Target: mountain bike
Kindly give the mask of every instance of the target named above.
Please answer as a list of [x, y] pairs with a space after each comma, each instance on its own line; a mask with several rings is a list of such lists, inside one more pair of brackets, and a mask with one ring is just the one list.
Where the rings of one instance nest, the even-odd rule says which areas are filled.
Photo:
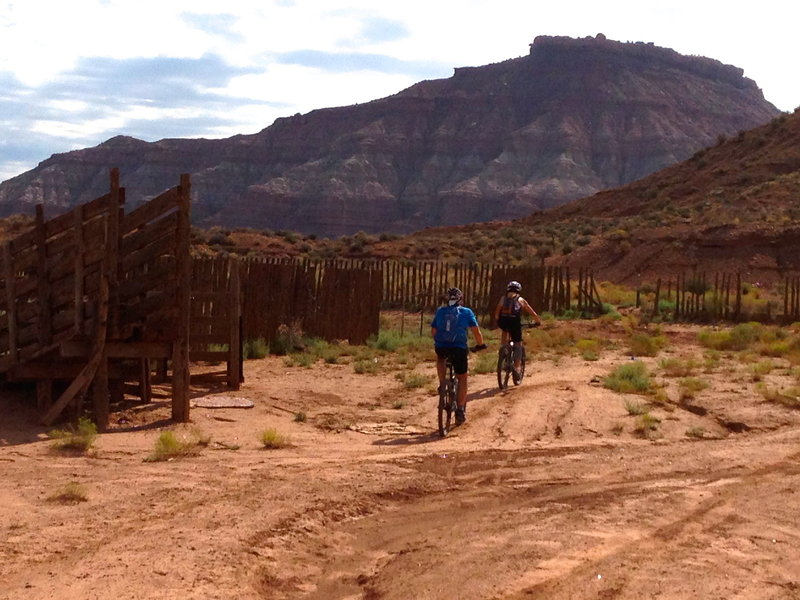
[[[498, 353], [497, 370], [497, 374], [498, 384], [501, 390], [507, 388], [509, 379], [512, 379], [514, 385], [519, 385], [522, 381], [524, 377], [526, 361], [526, 354], [524, 344], [520, 343], [519, 351], [520, 353], [520, 366], [517, 372], [514, 368], [514, 353], [516, 349], [516, 343], [510, 340], [509, 342], [501, 346]], [[523, 328], [530, 328], [539, 326], [539, 322], [521, 324]]]
[[440, 436], [444, 437], [448, 434], [452, 417], [457, 407], [457, 401], [458, 381], [455, 375], [454, 368], [450, 357], [447, 357], [445, 364], [446, 374], [444, 382], [440, 387], [439, 391], [438, 414], [438, 424]]
[[[457, 407], [458, 387], [458, 381], [451, 358], [448, 356], [445, 360], [445, 379], [439, 390], [438, 413], [438, 423], [440, 436], [445, 437], [449, 432], [452, 419]], [[485, 349], [486, 344], [473, 346], [469, 349], [472, 353]]]

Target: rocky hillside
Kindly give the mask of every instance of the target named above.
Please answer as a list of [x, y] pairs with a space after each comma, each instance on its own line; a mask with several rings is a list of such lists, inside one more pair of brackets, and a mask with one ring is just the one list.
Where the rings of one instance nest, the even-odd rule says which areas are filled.
[[256, 134], [219, 140], [167, 140], [151, 143], [125, 137], [114, 138], [96, 147], [52, 156], [36, 168], [0, 185], [0, 215], [33, 212], [33, 204], [44, 202], [49, 216], [106, 192], [109, 167], [120, 167], [129, 205], [134, 205], [175, 184], [181, 171], [193, 174], [193, 219], [196, 225], [282, 229], [333, 237], [356, 232], [411, 232], [425, 227], [514, 218], [634, 181], [691, 155], [719, 139], [764, 123], [780, 113], [738, 68], [705, 58], [684, 56], [649, 44], [613, 42], [599, 35], [590, 39], [538, 37], [526, 56], [487, 66], [457, 69], [451, 78], [419, 83], [391, 97], [356, 106], [319, 110], [282, 119]]
[[415, 255], [418, 249], [432, 249], [437, 256], [516, 262], [532, 261], [591, 268], [599, 278], [619, 283], [637, 284], [693, 271], [740, 273], [749, 282], [774, 283], [786, 275], [800, 275], [800, 111], [775, 118], [765, 125], [743, 132], [696, 153], [690, 158], [640, 180], [513, 221], [470, 225], [457, 228], [434, 228], [396, 239], [373, 243], [368, 250], [373, 254], [387, 256]]

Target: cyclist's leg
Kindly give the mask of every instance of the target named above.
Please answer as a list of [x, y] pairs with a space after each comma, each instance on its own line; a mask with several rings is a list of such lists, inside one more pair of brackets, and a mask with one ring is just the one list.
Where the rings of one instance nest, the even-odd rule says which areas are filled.
[[463, 423], [466, 417], [465, 415], [467, 400], [467, 383], [468, 361], [468, 350], [459, 348], [454, 350], [451, 359], [453, 363], [454, 371], [458, 381], [456, 422]]
[[514, 324], [509, 330], [509, 333], [514, 344], [514, 354], [513, 358], [514, 362], [514, 369], [518, 370], [520, 366], [522, 345], [522, 333], [521, 320], [517, 319]]
[[462, 408], [466, 406], [467, 402], [467, 386], [468, 378], [467, 373], [457, 375], [458, 384], [457, 397], [457, 405]]
[[437, 357], [436, 367], [439, 385], [439, 390], [441, 393], [446, 376], [446, 358], [447, 354], [444, 348], [436, 347], [435, 350]]

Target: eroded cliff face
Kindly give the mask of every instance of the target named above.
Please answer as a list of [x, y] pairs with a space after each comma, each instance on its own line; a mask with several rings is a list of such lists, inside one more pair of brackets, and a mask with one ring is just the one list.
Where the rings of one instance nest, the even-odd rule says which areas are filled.
[[218, 140], [163, 140], [152, 144], [120, 136], [96, 147], [53, 156], [33, 170], [0, 185], [0, 215], [33, 211], [32, 204], [44, 202], [49, 216], [106, 192], [108, 168], [118, 166], [132, 206], [174, 185], [180, 172], [192, 173], [193, 219], [196, 225], [288, 229], [332, 237], [359, 231], [404, 233], [430, 226], [515, 218], [633, 181], [690, 156], [717, 139], [765, 123], [780, 113], [741, 70], [707, 58], [686, 56], [647, 44], [619, 43], [601, 37], [580, 39], [537, 37], [528, 55], [491, 65], [457, 69], [450, 79], [421, 82], [393, 96], [361, 105], [320, 110], [279, 120], [257, 134]]

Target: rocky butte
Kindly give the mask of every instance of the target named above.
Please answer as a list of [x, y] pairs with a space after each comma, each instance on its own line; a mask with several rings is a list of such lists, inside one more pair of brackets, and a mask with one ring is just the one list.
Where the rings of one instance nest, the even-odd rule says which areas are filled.
[[586, 38], [536, 37], [528, 55], [485, 66], [460, 68], [448, 79], [422, 81], [392, 96], [360, 105], [323, 109], [280, 119], [256, 134], [220, 139], [166, 139], [151, 143], [120, 135], [94, 147], [51, 156], [32, 170], [0, 184], [0, 217], [20, 212], [32, 215], [35, 203], [44, 203], [47, 218], [106, 193], [109, 167], [120, 167], [129, 205], [134, 206], [174, 185], [180, 172], [192, 173], [193, 219], [195, 225], [284, 229], [332, 237], [359, 231], [405, 233], [426, 227], [515, 218], [634, 181], [685, 158], [725, 136], [766, 123], [781, 112], [764, 99], [761, 90], [737, 68], [708, 58], [689, 56], [645, 43], [622, 43], [599, 36]]

